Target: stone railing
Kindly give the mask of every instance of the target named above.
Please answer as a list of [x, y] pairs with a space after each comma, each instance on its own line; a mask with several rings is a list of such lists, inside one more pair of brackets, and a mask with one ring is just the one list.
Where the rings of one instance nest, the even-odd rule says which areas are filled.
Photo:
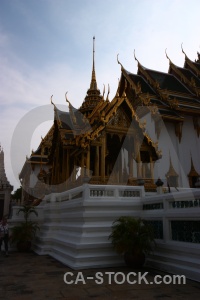
[[101, 185], [87, 184], [83, 184], [83, 185], [67, 191], [60, 193], [56, 193], [45, 196], [45, 199], [42, 201], [47, 203], [52, 202], [59, 202], [68, 201], [74, 199], [83, 199], [81, 200], [90, 199], [97, 199], [112, 198], [116, 200], [119, 199], [126, 198], [139, 198], [144, 197], [144, 187], [142, 186], [133, 187], [131, 186], [109, 185]]

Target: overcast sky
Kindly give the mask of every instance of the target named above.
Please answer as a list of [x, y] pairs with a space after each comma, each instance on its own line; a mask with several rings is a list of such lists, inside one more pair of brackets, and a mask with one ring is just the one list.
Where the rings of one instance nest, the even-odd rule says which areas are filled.
[[[41, 134], [43, 137], [54, 120], [46, 122], [42, 125], [38, 112], [43, 105], [47, 106], [47, 113], [44, 117], [45, 121], [53, 118], [53, 108], [50, 104], [50, 96], [53, 95], [53, 100], [55, 104], [65, 105], [65, 92], [68, 91], [68, 98], [76, 108], [80, 107], [90, 85], [92, 65], [92, 41], [95, 34], [95, 61], [96, 75], [98, 87], [102, 93], [103, 85], [110, 85], [110, 101], [114, 96], [120, 76], [120, 67], [117, 63], [117, 56], [119, 52], [119, 60], [128, 71], [137, 73], [137, 64], [132, 53], [135, 48], [137, 58], [145, 67], [167, 72], [169, 64], [164, 51], [167, 47], [167, 54], [176, 65], [183, 66], [184, 56], [181, 50], [181, 42], [188, 57], [193, 60], [197, 58], [197, 51], [200, 51], [200, 21], [199, 17], [200, 5], [200, 0], [61, 0], [0, 0], [0, 141], [5, 153], [5, 166], [8, 179], [15, 189], [19, 187], [19, 182], [16, 178], [22, 167], [26, 156], [30, 154], [32, 148], [36, 149], [41, 140]], [[28, 128], [27, 118], [31, 122], [31, 118], [37, 119], [31, 142], [24, 132], [20, 134], [18, 124]], [[18, 136], [13, 141], [13, 133]], [[11, 164], [15, 166], [14, 173]]]

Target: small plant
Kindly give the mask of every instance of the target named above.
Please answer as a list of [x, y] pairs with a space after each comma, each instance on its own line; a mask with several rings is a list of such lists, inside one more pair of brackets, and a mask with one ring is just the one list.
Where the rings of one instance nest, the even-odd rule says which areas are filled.
[[[140, 218], [137, 219], [133, 217], [129, 216], [122, 216], [113, 222], [112, 231], [109, 237], [111, 240], [115, 251], [120, 254], [124, 255], [125, 260], [127, 264], [126, 259], [131, 256], [132, 263], [128, 263], [134, 266], [139, 266], [139, 262], [141, 259], [144, 265], [145, 255], [152, 251], [154, 242], [154, 236], [153, 231], [151, 226], [145, 223], [145, 221]], [[134, 260], [133, 256], [136, 258]]]
[[33, 221], [30, 221], [29, 218], [31, 214], [36, 214], [34, 215], [38, 216], [38, 214], [34, 207], [25, 205], [19, 209], [17, 213], [18, 214], [18, 216], [21, 211], [24, 215], [24, 221], [20, 223], [20, 224], [13, 227], [12, 230], [11, 241], [16, 244], [19, 251], [26, 251], [30, 250], [32, 241], [36, 233], [39, 228], [38, 223]]

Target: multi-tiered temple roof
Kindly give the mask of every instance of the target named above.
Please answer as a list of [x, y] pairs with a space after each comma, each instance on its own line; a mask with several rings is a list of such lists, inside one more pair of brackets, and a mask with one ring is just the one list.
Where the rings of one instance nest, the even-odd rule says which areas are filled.
[[[128, 184], [136, 184], [132, 170], [133, 158], [140, 167], [140, 163], [150, 164], [150, 169], [143, 167], [143, 171], [138, 169], [137, 177], [149, 173], [153, 184], [153, 169], [152, 164], [163, 155], [158, 147], [158, 142], [152, 140], [148, 134], [144, 124], [141, 120], [142, 112], [137, 107], [147, 107], [154, 118], [156, 131], [158, 139], [161, 130], [159, 123], [160, 117], [165, 121], [173, 123], [176, 135], [180, 143], [182, 136], [182, 126], [185, 118], [189, 116], [193, 118], [194, 127], [199, 136], [200, 126], [198, 117], [200, 113], [200, 54], [195, 62], [190, 60], [182, 49], [185, 59], [184, 67], [177, 67], [166, 54], [169, 64], [169, 69], [167, 73], [146, 68], [135, 58], [138, 63], [137, 75], [125, 69], [122, 64], [118, 61], [121, 66], [121, 76], [116, 94], [113, 100], [109, 101], [109, 89], [106, 100], [97, 87], [94, 53], [94, 38], [93, 41], [93, 58], [91, 82], [84, 101], [79, 109], [74, 109], [66, 94], [66, 100], [69, 104], [69, 112], [59, 110], [51, 99], [51, 102], [54, 106], [54, 123], [51, 129], [27, 162], [31, 164], [49, 165], [49, 183], [54, 185], [68, 180], [68, 187], [72, 186], [77, 180], [77, 167], [89, 169], [92, 175], [90, 183], [106, 183], [111, 173], [117, 183], [123, 182], [123, 176], [119, 175], [120, 171], [123, 175], [128, 170]], [[128, 169], [121, 159], [115, 171], [117, 156], [120, 149], [125, 149], [128, 154]], [[80, 178], [85, 173], [81, 172]]]

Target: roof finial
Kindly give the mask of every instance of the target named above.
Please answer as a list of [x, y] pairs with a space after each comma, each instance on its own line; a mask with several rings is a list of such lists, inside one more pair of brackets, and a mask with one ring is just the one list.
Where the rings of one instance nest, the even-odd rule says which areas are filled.
[[76, 124], [76, 117], [75, 116], [72, 108], [73, 108], [71, 103], [68, 99], [67, 96], [68, 92], [66, 92], [65, 95], [66, 102], [69, 104], [69, 111], [71, 116], [74, 123]]
[[107, 102], [109, 102], [109, 99], [110, 87], [108, 83], [108, 91], [106, 99]]
[[68, 102], [70, 106], [71, 104], [67, 97], [68, 91], [65, 93], [65, 97], [67, 104]]
[[95, 36], [93, 36], [93, 57], [92, 72], [92, 77], [90, 87], [90, 89], [97, 89], [96, 77], [95, 70]]
[[134, 56], [135, 60], [139, 63], [138, 59], [136, 57], [135, 52], [135, 48], [134, 50]]
[[171, 61], [167, 54], [167, 49], [166, 47], [165, 52], [166, 56], [170, 63], [171, 63]]
[[95, 65], [94, 63], [96, 62], [94, 62], [95, 50], [95, 36], [93, 36], [93, 70]]
[[102, 85], [104, 85], [103, 94], [103, 98], [104, 100], [105, 90], [105, 84]]
[[167, 49], [166, 47], [165, 52], [166, 56], [168, 60], [170, 60], [167, 54]]
[[118, 58], [119, 54], [117, 54], [117, 61], [119, 65], [120, 63], [122, 70], [123, 68], [123, 66], [120, 62]]
[[182, 53], [185, 54], [186, 57], [186, 54], [183, 49], [183, 45], [182, 47], [183, 43], [181, 43], [181, 45]]
[[197, 57], [198, 57], [195, 61], [195, 62], [200, 63], [200, 52], [197, 51]]
[[50, 99], [51, 99], [51, 103], [54, 107], [55, 110], [56, 107], [52, 100], [53, 96], [53, 94]]

